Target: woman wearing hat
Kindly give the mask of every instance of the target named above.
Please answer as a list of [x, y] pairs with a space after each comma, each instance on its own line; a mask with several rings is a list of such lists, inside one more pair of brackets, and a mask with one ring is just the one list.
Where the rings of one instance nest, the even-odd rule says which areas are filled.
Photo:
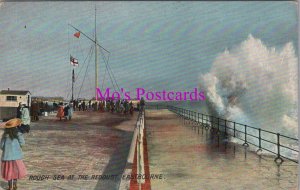
[[22, 147], [25, 143], [22, 133], [18, 132], [18, 131], [17, 127], [21, 125], [22, 121], [19, 119], [15, 118], [8, 121], [2, 126], [4, 128], [4, 132], [1, 140], [0, 147], [2, 149], [1, 168], [1, 174], [2, 178], [8, 181], [8, 186], [9, 186], [8, 190], [16, 190], [17, 188], [17, 180], [22, 178], [26, 176], [27, 172], [26, 168], [22, 160], [23, 156], [22, 149]]

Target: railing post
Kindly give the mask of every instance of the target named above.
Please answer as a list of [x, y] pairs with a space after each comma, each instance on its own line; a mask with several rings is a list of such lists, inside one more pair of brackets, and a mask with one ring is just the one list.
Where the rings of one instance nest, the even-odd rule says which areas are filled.
[[225, 120], [225, 137], [229, 136], [227, 134], [227, 120]]
[[194, 121], [194, 111], [191, 111], [191, 120]]
[[243, 145], [244, 146], [248, 147], [249, 145], [247, 142], [247, 125], [244, 125], [245, 129], [244, 128], [245, 134], [244, 141], [245, 141]]
[[196, 119], [197, 126], [198, 130], [198, 134], [199, 134], [200, 122], [199, 123], [200, 118], [199, 120], [200, 116], [198, 115], [201, 113], [196, 113], [196, 115], [198, 119]]
[[221, 119], [217, 118], [217, 125], [218, 129], [217, 133], [219, 136], [220, 132], [220, 120]]
[[207, 115], [205, 115], [205, 119], [206, 117], [205, 122], [205, 129], [208, 130], [209, 128], [209, 116]]
[[214, 116], [209, 116], [211, 124], [211, 129], [209, 130], [213, 131], [215, 126], [214, 120]]
[[260, 154], [262, 152], [261, 143], [261, 130], [259, 127], [258, 132], [259, 130], [259, 135], [258, 140], [259, 138], [259, 147], [257, 151], [255, 152], [258, 154]]
[[234, 121], [234, 139], [236, 136], [236, 123]]
[[282, 164], [282, 162], [285, 161], [281, 158], [280, 153], [280, 135], [281, 134], [277, 133], [277, 156], [274, 161], [278, 164]]

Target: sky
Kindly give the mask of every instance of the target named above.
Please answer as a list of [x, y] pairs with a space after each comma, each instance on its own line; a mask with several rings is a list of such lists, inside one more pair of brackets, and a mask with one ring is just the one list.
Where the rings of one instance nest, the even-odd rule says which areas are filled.
[[[75, 97], [93, 97], [95, 88], [94, 83], [94, 55], [88, 58], [89, 52], [93, 44], [82, 35], [77, 39], [73, 35], [76, 31], [70, 27], [69, 23], [93, 38], [95, 29], [94, 20], [96, 6], [97, 26], [97, 38], [100, 44], [111, 52], [109, 58], [109, 64], [120, 87], [128, 91], [133, 91], [137, 88], [141, 87], [149, 91], [171, 90], [176, 91], [190, 91], [199, 85], [199, 75], [209, 72], [215, 59], [225, 50], [234, 48], [247, 39], [250, 34], [254, 37], [262, 40], [264, 44], [270, 47], [282, 48], [286, 43], [291, 42], [298, 53], [297, 8], [296, 2], [201, 2], [197, 1], [185, 2], [149, 2], [145, 1], [103, 2], [77, 2], [3, 2], [0, 7], [0, 89], [30, 90], [33, 96], [62, 96], [70, 100], [72, 68], [69, 63], [70, 54], [79, 60], [79, 65], [76, 69]], [[112, 87], [102, 58], [99, 56], [99, 86], [101, 87], [104, 79], [104, 87]]]

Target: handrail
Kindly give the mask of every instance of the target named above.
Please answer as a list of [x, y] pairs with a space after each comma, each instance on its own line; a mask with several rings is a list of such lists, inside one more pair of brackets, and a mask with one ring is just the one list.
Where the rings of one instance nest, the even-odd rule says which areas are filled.
[[[299, 154], [300, 151], [286, 145], [282, 145], [279, 141], [283, 138], [294, 141], [298, 144], [299, 140], [295, 138], [286, 136], [279, 133], [274, 132], [263, 129], [257, 128], [236, 122], [220, 118], [210, 115], [205, 114], [174, 106], [166, 105], [146, 105], [146, 109], [167, 109], [173, 112], [183, 118], [191, 121], [200, 122], [203, 127], [209, 127], [217, 129], [218, 134], [221, 132], [225, 133], [225, 135], [233, 137], [244, 141], [243, 146], [249, 146], [249, 144], [258, 147], [257, 152], [264, 150], [276, 154], [275, 162], [280, 164], [284, 161], [283, 158], [285, 158], [294, 162], [298, 163], [298, 161], [288, 157], [281, 154], [281, 150], [289, 150], [295, 152]], [[272, 150], [262, 146], [262, 141], [276, 145], [277, 151]], [[276, 140], [275, 142], [270, 139], [266, 139], [266, 137], [262, 135], [262, 132], [273, 136]], [[255, 138], [258, 139], [258, 144], [247, 141], [247, 137]], [[255, 134], [247, 132], [247, 128], [253, 132], [255, 129], [256, 133]], [[232, 130], [234, 134], [228, 133], [228, 129]], [[241, 136], [237, 137], [237, 135], [238, 134]], [[242, 134], [245, 137], [241, 137]], [[257, 132], [259, 134], [256, 136]]]
[[[136, 167], [137, 169], [137, 176], [141, 176], [145, 175], [144, 164], [144, 151], [143, 147], [144, 129], [144, 123], [145, 115], [144, 110], [140, 110], [139, 114], [137, 118], [136, 127], [135, 127], [131, 145], [128, 156], [127, 161], [128, 163], [133, 164], [134, 162], [134, 154], [136, 149], [137, 151], [137, 155], [136, 153], [137, 159]], [[144, 183], [145, 183], [145, 178], [137, 178], [137, 183], [138, 181], [139, 186]]]
[[[144, 150], [143, 146], [144, 130], [144, 110], [141, 110], [139, 120], [139, 124], [138, 129], [139, 131], [137, 141], [137, 174], [141, 176], [143, 176], [145, 174], [144, 165]], [[139, 186], [145, 183], [145, 178], [138, 178], [138, 182]]]
[[[136, 178], [140, 189], [142, 183], [145, 183], [145, 179], [140, 179], [138, 176], [143, 176], [145, 172], [144, 171], [144, 163], [143, 144], [144, 126], [145, 120], [144, 122], [145, 115], [144, 110], [140, 110], [138, 114], [132, 138], [132, 140], [127, 159], [127, 164], [134, 166], [131, 164], [135, 164], [136, 168], [137, 168], [137, 178]], [[120, 189], [124, 189], [128, 185], [122, 177], [121, 179], [117, 189], [122, 190]], [[134, 161], [135, 151], [137, 151], [136, 157], [138, 162], [134, 163]], [[125, 172], [126, 168], [124, 171]]]

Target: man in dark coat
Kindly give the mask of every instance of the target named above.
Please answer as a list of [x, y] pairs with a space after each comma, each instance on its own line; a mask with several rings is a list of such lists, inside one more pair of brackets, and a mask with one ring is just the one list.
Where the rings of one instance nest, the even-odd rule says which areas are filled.
[[18, 108], [17, 106], [17, 118], [21, 118], [21, 109], [22, 105], [20, 101]]
[[86, 109], [86, 105], [84, 100], [82, 103], [82, 111], [85, 111]]

